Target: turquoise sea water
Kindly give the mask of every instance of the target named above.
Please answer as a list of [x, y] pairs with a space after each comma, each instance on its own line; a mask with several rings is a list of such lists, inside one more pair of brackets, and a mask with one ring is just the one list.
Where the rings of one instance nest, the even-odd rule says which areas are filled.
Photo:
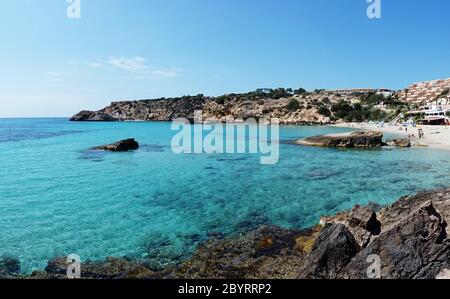
[[[91, 259], [96, 260], [111, 256], [123, 256], [148, 259], [154, 266], [186, 258], [209, 233], [230, 234], [247, 230], [266, 224], [274, 224], [289, 228], [299, 228], [317, 224], [319, 217], [371, 201], [386, 204], [394, 201], [401, 196], [426, 189], [445, 187], [449, 185], [450, 156], [448, 151], [418, 148], [407, 149], [347, 150], [314, 148], [292, 145], [287, 141], [318, 134], [349, 131], [345, 129], [321, 127], [281, 127], [280, 161], [275, 165], [260, 165], [258, 156], [246, 154], [227, 155], [223, 154], [177, 155], [171, 152], [170, 143], [175, 132], [170, 130], [170, 123], [71, 123], [64, 119], [0, 119], [0, 257], [15, 257], [21, 261], [23, 271], [28, 272], [35, 268], [43, 269], [50, 258], [76, 253], [84, 260]], [[90, 147], [128, 138], [135, 137], [141, 144], [139, 151], [124, 153], [106, 153], [90, 151]]]

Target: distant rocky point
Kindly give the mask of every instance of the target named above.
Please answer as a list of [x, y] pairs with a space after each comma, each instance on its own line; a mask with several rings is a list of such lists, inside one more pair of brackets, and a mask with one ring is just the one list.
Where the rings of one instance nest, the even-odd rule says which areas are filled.
[[105, 113], [88, 111], [84, 110], [73, 116], [70, 120], [73, 121], [104, 121], [108, 122], [117, 121], [117, 119]]

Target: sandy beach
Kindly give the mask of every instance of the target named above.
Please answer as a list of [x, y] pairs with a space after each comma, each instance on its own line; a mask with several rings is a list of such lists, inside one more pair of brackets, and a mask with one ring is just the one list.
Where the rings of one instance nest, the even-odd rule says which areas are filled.
[[[450, 127], [444, 126], [426, 126], [420, 125], [416, 127], [405, 127], [398, 125], [391, 125], [386, 124], [382, 126], [378, 124], [360, 123], [340, 123], [333, 126], [340, 127], [350, 128], [374, 131], [380, 131], [384, 133], [400, 135], [398, 136], [406, 138], [410, 135], [413, 146], [419, 146], [439, 148], [450, 150]], [[424, 133], [424, 137], [420, 139], [418, 137], [418, 131], [420, 127]]]

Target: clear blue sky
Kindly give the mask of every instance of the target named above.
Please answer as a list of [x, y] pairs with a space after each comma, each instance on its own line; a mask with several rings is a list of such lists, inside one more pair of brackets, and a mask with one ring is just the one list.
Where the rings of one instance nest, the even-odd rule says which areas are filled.
[[412, 82], [450, 77], [450, 0], [382, 0], [382, 19], [372, 21], [366, 16], [367, 0], [107, 0], [81, 0], [81, 19], [68, 19], [66, 15], [66, 0], [2, 0], [0, 6], [0, 117], [21, 116], [69, 116], [83, 109], [99, 109], [115, 100], [148, 98], [203, 93], [207, 95], [249, 91], [260, 87], [325, 88], [374, 87], [403, 88]]

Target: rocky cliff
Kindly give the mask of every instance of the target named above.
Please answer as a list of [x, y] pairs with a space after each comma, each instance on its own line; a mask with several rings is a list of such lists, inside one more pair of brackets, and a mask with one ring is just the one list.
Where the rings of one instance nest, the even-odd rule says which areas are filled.
[[[323, 218], [318, 226], [303, 230], [288, 230], [277, 227], [265, 226], [247, 233], [225, 238], [213, 237], [198, 248], [192, 257], [178, 266], [161, 269], [152, 268], [146, 263], [117, 258], [110, 258], [103, 262], [85, 262], [82, 267], [82, 277], [88, 279], [113, 278], [235, 278], [240, 279], [265, 278], [356, 279], [378, 278], [387, 279], [421, 279], [448, 278], [450, 266], [450, 245], [448, 221], [450, 221], [450, 189], [421, 193], [415, 196], [404, 197], [390, 206], [383, 207], [373, 204], [366, 206], [355, 206], [352, 210], [343, 212], [333, 216]], [[67, 265], [64, 258], [57, 258], [49, 262], [45, 271], [37, 272], [26, 278], [65, 278]], [[9, 259], [0, 262], [0, 278], [20, 278], [19, 262]]]
[[264, 91], [257, 91], [244, 94], [233, 94], [216, 97], [206, 97], [202, 95], [192, 96], [187, 96], [179, 98], [114, 102], [110, 105], [98, 111], [82, 111], [72, 117], [71, 121], [170, 121], [180, 118], [185, 118], [193, 120], [195, 110], [202, 110], [204, 119], [212, 119], [219, 122], [225, 122], [226, 118], [243, 119], [253, 118], [257, 119], [268, 118], [266, 119], [278, 118], [282, 124], [326, 124], [338, 121], [348, 116], [351, 112], [363, 119], [373, 116], [377, 120], [383, 119], [384, 113], [372, 108], [365, 108], [360, 105], [362, 99], [367, 98], [368, 95], [358, 94], [342, 96], [338, 94], [323, 91], [294, 93], [283, 89]]

